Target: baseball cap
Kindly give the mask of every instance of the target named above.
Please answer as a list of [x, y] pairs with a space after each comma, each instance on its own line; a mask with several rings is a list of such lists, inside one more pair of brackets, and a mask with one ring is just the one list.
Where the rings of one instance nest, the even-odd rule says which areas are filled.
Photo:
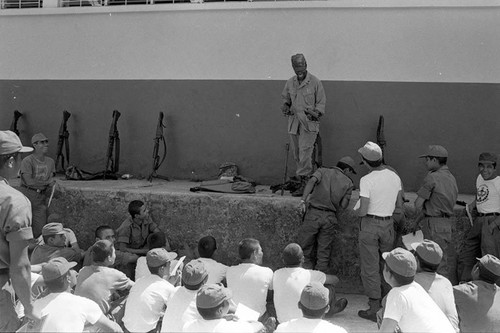
[[182, 273], [182, 280], [185, 285], [195, 286], [202, 282], [208, 275], [208, 272], [203, 262], [199, 260], [192, 260], [184, 266]]
[[311, 310], [319, 310], [325, 308], [329, 303], [329, 290], [320, 283], [318, 282], [312, 282], [307, 284], [302, 291], [300, 298], [300, 303], [305, 307]]
[[24, 153], [25, 152], [33, 152], [33, 147], [27, 147], [23, 146], [18, 136], [12, 131], [7, 130], [5, 131], [0, 131], [0, 155], [7, 155], [12, 154], [18, 152]]
[[351, 170], [354, 174], [357, 174], [354, 168], [355, 163], [353, 159], [349, 156], [344, 156], [338, 161], [345, 164], [349, 166]]
[[156, 248], [147, 252], [146, 258], [147, 264], [148, 266], [153, 267], [157, 267], [161, 266], [174, 259], [178, 256], [175, 252], [168, 252], [166, 249], [162, 248]]
[[492, 163], [497, 163], [497, 155], [492, 153], [486, 152], [484, 152], [479, 155], [479, 163], [489, 163], [494, 164]]
[[54, 280], [60, 277], [65, 275], [71, 268], [78, 264], [75, 262], [68, 262], [65, 258], [61, 257], [57, 257], [47, 261], [49, 262], [42, 267], [42, 276], [45, 281], [49, 281]]
[[411, 277], [415, 275], [417, 266], [415, 257], [412, 253], [402, 248], [399, 247], [389, 252], [383, 252], [382, 256], [386, 263], [392, 271], [402, 276], [407, 277]]
[[52, 223], [48, 223], [42, 227], [42, 236], [47, 236], [61, 234], [65, 233], [65, 231], [62, 224], [60, 223], [54, 222], [50, 222]]
[[500, 260], [496, 257], [490, 254], [487, 254], [481, 258], [477, 258], [482, 266], [491, 273], [495, 275], [496, 277], [500, 277]]
[[213, 308], [219, 305], [226, 300], [230, 300], [232, 296], [232, 292], [228, 289], [218, 284], [208, 284], [210, 285], [205, 285], [201, 287], [197, 294], [196, 301], [196, 306], [199, 308], [208, 309]]
[[429, 145], [426, 154], [418, 156], [420, 157], [418, 158], [429, 157], [429, 156], [436, 157], [448, 157], [448, 153], [446, 149], [442, 146], [438, 145]]
[[369, 161], [377, 161], [381, 159], [382, 159], [382, 151], [380, 147], [380, 146], [373, 142], [369, 141], [364, 145], [364, 146], [358, 149], [358, 151], [364, 158], [365, 159]]
[[298, 265], [300, 264], [302, 259], [304, 258], [303, 251], [299, 244], [295, 243], [292, 243], [287, 245], [283, 251], [283, 260], [286, 266]]
[[32, 144], [33, 144], [40, 141], [48, 140], [46, 136], [45, 135], [41, 133], [38, 133], [34, 135], [31, 140]]
[[303, 54], [296, 54], [291, 57], [292, 66], [295, 68], [300, 68], [305, 67], [307, 66], [306, 61], [306, 60]]
[[415, 251], [420, 259], [429, 264], [434, 265], [440, 265], [443, 255], [441, 247], [436, 243], [430, 240], [425, 239], [423, 242], [417, 243], [412, 244], [412, 246]]

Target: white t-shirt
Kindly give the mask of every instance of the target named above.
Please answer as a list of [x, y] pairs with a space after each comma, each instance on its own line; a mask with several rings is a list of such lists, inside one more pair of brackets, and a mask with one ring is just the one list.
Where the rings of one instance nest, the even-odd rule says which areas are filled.
[[303, 289], [309, 282], [317, 282], [324, 284], [327, 276], [322, 271], [309, 270], [299, 267], [285, 267], [274, 272], [273, 280], [274, 298], [274, 303], [278, 321], [283, 323], [292, 319], [302, 317], [302, 312], [298, 307], [298, 303]]
[[233, 300], [236, 304], [241, 303], [257, 312], [261, 315], [265, 313], [266, 309], [266, 304], [267, 292], [272, 289], [273, 272], [270, 268], [261, 266], [251, 263], [241, 263], [240, 265], [228, 267], [226, 275], [227, 287], [233, 292]]
[[477, 209], [479, 213], [500, 213], [500, 176], [495, 177], [494, 179], [488, 180], [484, 180], [480, 173], [476, 181], [476, 186], [477, 190], [476, 195], [476, 203]]
[[324, 333], [347, 333], [347, 331], [343, 328], [321, 319], [314, 319], [301, 317], [280, 324], [274, 332], [301, 332]]
[[184, 287], [177, 287], [175, 292], [172, 297], [171, 297], [162, 322], [161, 332], [181, 332], [184, 324], [202, 318], [198, 312], [196, 306], [196, 297], [198, 290], [189, 290]]
[[226, 279], [226, 274], [228, 266], [225, 265], [216, 261], [211, 258], [203, 258], [201, 256], [198, 260], [203, 262], [206, 269], [207, 269], [208, 273], [208, 279], [206, 283], [207, 284], [216, 284], [222, 282], [225, 277]]
[[182, 331], [185, 332], [205, 332], [236, 333], [234, 332], [243, 333], [251, 333], [255, 332], [253, 326], [247, 322], [241, 321], [229, 321], [225, 319], [208, 320], [202, 319], [197, 319], [199, 320], [192, 321], [185, 324]]
[[93, 301], [86, 298], [74, 295], [68, 292], [52, 293], [43, 298], [35, 301], [33, 305], [35, 313], [40, 313], [41, 317], [45, 317], [41, 332], [82, 332], [86, 323], [95, 324], [103, 314], [98, 305]]
[[391, 216], [395, 208], [398, 193], [402, 189], [400, 177], [394, 172], [388, 169], [384, 169], [380, 170], [374, 170], [360, 179], [360, 191], [359, 196], [364, 197], [369, 199], [369, 202], [367, 214], [385, 217], [386, 216]]
[[159, 319], [164, 313], [167, 303], [175, 291], [175, 287], [165, 280], [156, 275], [149, 275], [138, 280], [130, 290], [127, 300], [123, 320], [125, 327], [131, 332], [147, 332], [155, 328]]
[[418, 272], [413, 280], [423, 287], [447, 317], [454, 328], [458, 333], [459, 329], [459, 321], [451, 282], [445, 277], [439, 274], [430, 272]]
[[415, 282], [399, 287], [395, 287], [388, 293], [384, 317], [397, 321], [402, 332], [437, 333], [455, 333], [451, 323], [438, 306], [421, 286]]

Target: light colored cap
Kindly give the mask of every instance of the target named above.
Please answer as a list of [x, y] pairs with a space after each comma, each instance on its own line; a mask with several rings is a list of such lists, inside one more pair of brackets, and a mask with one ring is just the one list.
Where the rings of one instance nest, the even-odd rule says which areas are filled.
[[312, 282], [307, 284], [302, 291], [300, 298], [300, 303], [308, 309], [313, 310], [319, 310], [325, 308], [329, 303], [329, 290], [320, 283], [318, 282]]
[[78, 264], [75, 262], [68, 262], [65, 258], [61, 257], [57, 257], [52, 259], [46, 264], [42, 268], [42, 274], [44, 281], [49, 281], [54, 280], [60, 277], [65, 275], [70, 269]]
[[147, 264], [148, 266], [153, 267], [158, 267], [163, 265], [169, 262], [177, 257], [177, 253], [173, 252], [168, 252], [166, 249], [162, 248], [156, 248], [147, 252], [146, 258]]
[[192, 260], [184, 266], [182, 273], [182, 280], [185, 285], [194, 286], [199, 284], [208, 276], [208, 272], [204, 264], [201, 260]]
[[63, 234], [67, 231], [64, 230], [62, 223], [52, 222], [51, 223], [47, 223], [47, 224], [43, 226], [42, 231], [42, 236], [48, 236], [52, 235]]
[[12, 154], [18, 152], [24, 153], [25, 152], [33, 152], [33, 147], [27, 147], [23, 146], [18, 136], [12, 131], [7, 130], [5, 131], [0, 131], [0, 155], [7, 155]]
[[35, 134], [32, 138], [31, 142], [33, 143], [31, 144], [36, 144], [34, 143], [41, 141], [48, 140], [46, 136], [42, 133], [39, 133]]
[[411, 277], [415, 275], [417, 266], [416, 259], [412, 253], [402, 248], [399, 247], [389, 252], [383, 252], [382, 256], [389, 268], [394, 272], [402, 276], [407, 277]]
[[232, 295], [232, 291], [218, 284], [208, 284], [210, 285], [205, 285], [201, 287], [197, 294], [196, 301], [196, 305], [198, 308], [207, 309], [213, 308], [219, 305], [226, 300], [231, 299]]
[[382, 159], [382, 151], [380, 147], [380, 146], [373, 142], [369, 141], [364, 145], [364, 146], [359, 149], [358, 150], [358, 151], [366, 160], [374, 162]]
[[500, 260], [496, 257], [490, 254], [488, 254], [480, 258], [476, 258], [478, 259], [480, 264], [486, 269], [493, 274], [498, 277], [500, 277]]
[[443, 252], [440, 246], [436, 243], [430, 240], [425, 239], [423, 242], [411, 244], [420, 259], [429, 264], [434, 265], [439, 265], [441, 262], [443, 256]]
[[438, 145], [429, 145], [426, 154], [420, 155], [419, 158], [430, 157], [448, 157], [448, 153], [446, 149], [442, 146]]

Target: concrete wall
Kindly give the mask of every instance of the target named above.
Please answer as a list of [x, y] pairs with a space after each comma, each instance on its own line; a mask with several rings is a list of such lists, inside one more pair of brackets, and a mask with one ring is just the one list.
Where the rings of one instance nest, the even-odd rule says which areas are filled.
[[117, 7], [2, 10], [0, 22], [0, 126], [8, 129], [14, 108], [26, 114], [19, 124], [22, 139], [27, 143], [33, 133], [43, 131], [52, 142], [51, 153], [55, 154], [55, 146], [62, 109], [73, 113], [69, 123], [72, 163], [90, 171], [104, 170], [108, 133], [112, 110], [123, 112], [119, 124], [122, 148], [121, 171], [147, 177], [151, 163], [152, 144], [158, 112], [163, 110], [167, 116], [168, 159], [159, 172], [177, 178], [209, 178], [217, 173], [217, 166], [226, 160], [239, 164], [241, 173], [263, 183], [279, 182], [282, 176], [283, 146], [287, 139], [285, 120], [279, 113], [280, 94], [285, 80], [292, 74], [288, 57], [302, 51], [307, 57], [310, 71], [323, 80], [328, 97], [327, 114], [322, 123], [326, 164], [332, 164], [344, 154], [355, 155], [358, 147], [375, 138], [378, 115], [386, 118], [387, 159], [401, 174], [409, 191], [416, 189], [426, 171], [416, 157], [431, 143], [446, 145], [450, 152], [450, 167], [458, 179], [461, 192], [473, 192], [477, 156], [482, 150], [500, 151], [500, 143], [490, 136], [498, 131], [500, 99], [500, 68], [497, 64], [500, 42], [496, 35], [500, 25], [500, 3], [496, 1], [457, 2], [413, 1], [384, 1], [333, 1], [182, 4]]

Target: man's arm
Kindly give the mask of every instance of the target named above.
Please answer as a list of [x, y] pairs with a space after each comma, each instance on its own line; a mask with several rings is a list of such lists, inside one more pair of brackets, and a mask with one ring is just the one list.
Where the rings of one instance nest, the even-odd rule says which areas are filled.
[[127, 247], [127, 244], [122, 242], [120, 242], [118, 243], [119, 249], [120, 251], [127, 252], [139, 255], [146, 255], [149, 250], [144, 248], [139, 249], [135, 249]]
[[360, 206], [357, 212], [359, 217], [362, 217], [367, 215], [370, 199], [365, 197], [360, 197]]
[[318, 83], [318, 87], [316, 93], [316, 102], [314, 111], [318, 113], [318, 117], [324, 115], [325, 111], [326, 103], [326, 95], [322, 84], [320, 80]]
[[336, 275], [326, 274], [325, 273], [326, 277], [324, 284], [327, 285], [331, 285], [336, 286], [339, 282], [340, 281], [339, 279]]
[[94, 325], [98, 327], [104, 332], [116, 332], [123, 333], [123, 331], [120, 326], [116, 323], [112, 321], [102, 314], [101, 316]]
[[302, 214], [305, 213], [306, 209], [306, 205], [307, 199], [310, 193], [311, 193], [318, 181], [318, 180], [315, 176], [311, 176], [304, 189], [303, 196], [302, 194], [302, 199], [299, 205], [300, 211], [301, 209]]
[[396, 332], [396, 329], [398, 325], [398, 322], [392, 319], [386, 318], [384, 318], [380, 327], [379, 332], [383, 332], [392, 333]]
[[10, 268], [9, 266], [10, 276], [14, 290], [24, 307], [25, 311], [25, 315], [33, 319], [37, 319], [33, 313], [33, 309], [31, 297], [31, 267], [28, 255], [28, 240], [16, 240], [9, 242], [10, 260]]

